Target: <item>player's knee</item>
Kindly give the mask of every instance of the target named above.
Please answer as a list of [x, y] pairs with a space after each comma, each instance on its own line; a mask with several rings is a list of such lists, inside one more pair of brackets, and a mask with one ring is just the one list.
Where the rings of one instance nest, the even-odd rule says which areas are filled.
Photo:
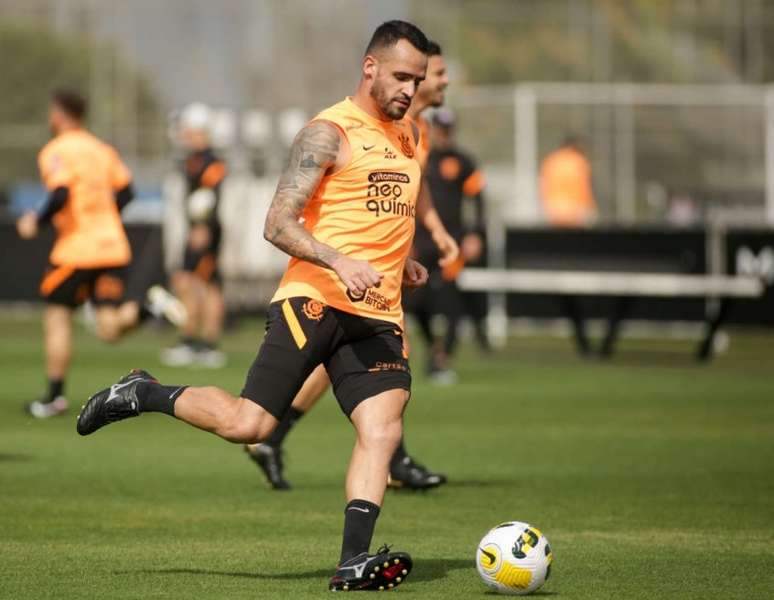
[[402, 436], [403, 431], [402, 426], [402, 419], [398, 417], [390, 420], [370, 423], [363, 428], [360, 432], [361, 439], [369, 446], [387, 448], [396, 448]]
[[120, 329], [117, 323], [100, 323], [97, 328], [96, 332], [97, 336], [101, 341], [109, 343], [114, 343], [118, 341], [120, 337]]
[[262, 408], [250, 400], [239, 398], [232, 409], [224, 414], [219, 433], [223, 437], [230, 441], [240, 443], [258, 443], [266, 439], [277, 425], [277, 420]]

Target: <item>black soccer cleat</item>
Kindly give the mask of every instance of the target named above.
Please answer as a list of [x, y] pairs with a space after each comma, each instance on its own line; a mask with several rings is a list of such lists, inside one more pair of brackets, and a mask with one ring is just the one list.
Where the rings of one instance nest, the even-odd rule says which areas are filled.
[[140, 412], [137, 391], [138, 384], [143, 382], [158, 383], [156, 379], [144, 370], [134, 369], [115, 384], [91, 396], [79, 414], [77, 421], [77, 430], [80, 435], [89, 435], [107, 424], [129, 418], [139, 416]]
[[434, 488], [447, 483], [447, 478], [444, 474], [432, 472], [422, 465], [415, 462], [411, 457], [407, 456], [397, 464], [391, 466], [388, 482], [389, 487], [414, 490], [425, 490]]
[[329, 591], [384, 591], [393, 589], [404, 581], [412, 569], [413, 561], [407, 553], [399, 552], [390, 552], [389, 547], [385, 545], [377, 551], [377, 555], [369, 555], [364, 552], [350, 559], [339, 566], [329, 583]]
[[287, 490], [291, 489], [291, 485], [284, 478], [284, 464], [282, 458], [282, 449], [263, 443], [252, 445], [245, 445], [244, 448], [250, 458], [254, 461], [264, 474], [270, 486], [276, 490]]

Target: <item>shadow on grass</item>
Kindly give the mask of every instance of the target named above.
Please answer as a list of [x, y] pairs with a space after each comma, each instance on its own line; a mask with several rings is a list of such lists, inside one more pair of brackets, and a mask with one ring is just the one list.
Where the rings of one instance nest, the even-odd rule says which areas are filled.
[[4, 453], [0, 453], [0, 462], [24, 462], [28, 461], [33, 460], [33, 455], [25, 454]]
[[[537, 591], [533, 592], [529, 596], [558, 596], [559, 592], [540, 590]], [[500, 596], [503, 595], [493, 590], [487, 590], [483, 595], [492, 596]]]
[[[162, 569], [149, 569], [114, 571], [114, 575], [184, 575], [276, 580], [317, 579], [330, 577], [333, 573], [333, 569], [320, 569], [302, 572], [283, 573], [265, 572], [228, 571], [191, 568], [166, 568]], [[409, 582], [425, 582], [446, 578], [450, 572], [465, 569], [474, 569], [474, 562], [469, 559], [417, 559], [410, 577]]]
[[224, 577], [256, 579], [279, 580], [308, 579], [314, 579], [328, 577], [333, 574], [331, 569], [319, 569], [314, 571], [287, 573], [264, 573], [232, 571], [224, 571], [190, 568], [168, 568], [164, 569], [148, 569], [132, 571], [114, 571], [114, 574], [171, 575], [190, 575]]

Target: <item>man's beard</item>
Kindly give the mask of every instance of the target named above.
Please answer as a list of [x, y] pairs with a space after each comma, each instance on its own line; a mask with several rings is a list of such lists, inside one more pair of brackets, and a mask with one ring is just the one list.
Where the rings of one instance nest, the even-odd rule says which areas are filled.
[[404, 108], [401, 106], [393, 105], [390, 98], [388, 98], [384, 89], [375, 85], [370, 89], [370, 94], [377, 104], [381, 112], [392, 120], [397, 120], [402, 119], [409, 107]]
[[430, 102], [430, 106], [436, 108], [443, 106], [445, 98], [445, 88], [436, 93], [431, 103]]

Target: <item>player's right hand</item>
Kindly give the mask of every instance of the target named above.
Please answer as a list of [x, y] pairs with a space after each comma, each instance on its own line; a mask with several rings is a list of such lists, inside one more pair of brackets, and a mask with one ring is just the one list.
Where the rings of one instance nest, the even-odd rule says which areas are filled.
[[189, 246], [195, 251], [200, 251], [206, 249], [212, 241], [212, 235], [208, 226], [204, 224], [196, 224], [191, 227], [189, 234]]
[[30, 211], [21, 216], [16, 223], [17, 232], [22, 239], [32, 239], [36, 237], [38, 232], [38, 222], [37, 215], [34, 211]]
[[362, 296], [370, 288], [379, 286], [384, 275], [375, 270], [368, 262], [354, 259], [341, 255], [334, 262], [331, 266], [348, 289], [353, 296]]

